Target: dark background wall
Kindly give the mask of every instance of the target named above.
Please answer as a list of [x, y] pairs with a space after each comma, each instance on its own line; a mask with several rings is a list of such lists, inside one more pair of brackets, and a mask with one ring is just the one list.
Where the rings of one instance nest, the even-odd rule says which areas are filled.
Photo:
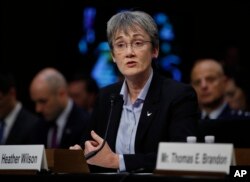
[[47, 66], [51, 66], [60, 70], [67, 77], [77, 70], [89, 73], [96, 60], [95, 43], [90, 48], [88, 54], [84, 55], [80, 54], [77, 45], [83, 33], [82, 20], [82, 10], [87, 6], [92, 6], [97, 8], [96, 20], [94, 26], [96, 30], [96, 37], [98, 41], [106, 41], [106, 21], [120, 8], [132, 8], [144, 10], [151, 14], [157, 11], [167, 12], [174, 29], [176, 37], [173, 43], [174, 51], [181, 57], [182, 61], [180, 68], [183, 73], [183, 82], [188, 82], [190, 68], [192, 63], [197, 57], [204, 56], [212, 56], [222, 60], [227, 57], [226, 52], [227, 48], [231, 46], [237, 47], [239, 51], [237, 59], [238, 63], [243, 67], [248, 68], [248, 63], [250, 60], [249, 54], [250, 30], [249, 26], [250, 18], [250, 7], [249, 2], [241, 0], [217, 1], [211, 1], [205, 0], [201, 1], [187, 0], [180, 1], [172, 0], [152, 0], [148, 1], [138, 0], [128, 1], [114, 0], [105, 2], [100, 0], [93, 1], [87, 0], [54, 0], [22, 1], [2, 0], [1, 5], [1, 57], [0, 64], [1, 70], [10, 70], [15, 74], [19, 92], [18, 96], [25, 104], [30, 105], [28, 90], [29, 84], [33, 76], [41, 69]]

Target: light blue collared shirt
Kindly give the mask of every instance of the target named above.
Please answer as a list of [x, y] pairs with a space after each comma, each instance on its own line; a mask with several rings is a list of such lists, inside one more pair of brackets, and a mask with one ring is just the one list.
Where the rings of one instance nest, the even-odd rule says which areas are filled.
[[126, 79], [123, 83], [120, 93], [123, 97], [124, 102], [118, 132], [116, 142], [116, 151], [119, 155], [119, 170], [122, 171], [126, 171], [126, 169], [124, 159], [122, 154], [135, 154], [135, 141], [136, 133], [141, 113], [145, 98], [148, 92], [150, 84], [152, 80], [153, 75], [153, 71], [152, 69], [149, 77], [146, 83], [133, 104], [130, 99], [126, 82]]

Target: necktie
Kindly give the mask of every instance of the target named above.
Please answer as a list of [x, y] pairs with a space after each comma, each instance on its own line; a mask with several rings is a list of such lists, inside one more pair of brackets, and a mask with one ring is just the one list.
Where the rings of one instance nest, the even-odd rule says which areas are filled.
[[207, 114], [204, 118], [204, 120], [210, 120], [209, 114]]
[[52, 129], [51, 142], [51, 148], [57, 148], [57, 126], [55, 123]]
[[5, 122], [1, 120], [0, 121], [0, 144], [3, 144], [3, 136], [4, 132]]
[[48, 128], [47, 143], [49, 145], [46, 145], [50, 148], [57, 148], [58, 143], [57, 142], [57, 126], [55, 121], [48, 121], [48, 126], [47, 124]]

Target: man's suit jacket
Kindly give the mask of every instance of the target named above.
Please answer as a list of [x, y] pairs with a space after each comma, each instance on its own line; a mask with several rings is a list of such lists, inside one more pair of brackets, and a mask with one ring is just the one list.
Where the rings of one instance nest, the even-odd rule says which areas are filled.
[[39, 118], [35, 115], [24, 108], [22, 107], [16, 118], [8, 136], [5, 142], [6, 145], [10, 145], [12, 144], [16, 145], [21, 144], [34, 144], [33, 138], [35, 134], [36, 131], [35, 130], [37, 127], [39, 123]]
[[[227, 104], [223, 109], [216, 119], [200, 119], [201, 123], [204, 120], [223, 120], [227, 121], [228, 120], [232, 121], [233, 120], [249, 120], [250, 118], [250, 113], [246, 111], [241, 110], [237, 110], [230, 108], [231, 107]], [[200, 112], [199, 117], [201, 118], [202, 115], [200, 110]]]
[[[89, 114], [84, 110], [78, 106], [74, 103], [71, 111], [69, 114], [68, 119], [67, 117], [65, 128], [64, 126], [62, 137], [59, 143], [57, 148], [62, 148], [69, 149], [69, 147], [74, 145], [76, 144], [83, 145], [83, 142], [85, 142], [87, 133], [89, 130], [88, 131], [89, 123]], [[40, 144], [44, 144], [47, 149], [47, 139], [49, 128], [49, 126], [50, 122], [48, 121], [42, 120], [41, 124], [40, 125], [37, 129], [36, 143]]]
[[218, 116], [218, 119], [225, 120], [241, 120], [248, 119], [248, 120], [250, 119], [250, 115], [249, 112], [244, 111], [240, 110], [235, 110], [229, 107], [229, 105], [225, 105], [227, 106], [223, 109], [222, 113]]
[[[160, 141], [185, 142], [187, 136], [193, 136], [197, 134], [198, 118], [198, 110], [197, 97], [195, 92], [191, 86], [163, 77], [154, 73], [152, 81], [149, 90], [145, 99], [138, 125], [135, 141], [135, 155], [125, 154], [124, 157], [127, 172], [140, 169], [151, 170], [155, 169], [158, 145]], [[97, 101], [92, 117], [91, 122], [92, 127], [102, 138], [106, 130], [108, 118], [110, 111], [110, 95], [116, 94], [110, 125], [108, 129], [107, 142], [113, 151], [115, 152], [116, 138], [123, 106], [123, 99], [119, 94], [121, 89], [122, 83], [120, 82], [107, 87], [102, 90]], [[95, 173], [94, 168], [90, 166]], [[100, 169], [104, 171], [106, 169]]]

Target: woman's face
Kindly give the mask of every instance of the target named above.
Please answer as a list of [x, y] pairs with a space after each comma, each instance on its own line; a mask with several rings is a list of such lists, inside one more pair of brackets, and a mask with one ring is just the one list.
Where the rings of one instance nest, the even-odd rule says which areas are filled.
[[113, 50], [112, 54], [114, 62], [117, 64], [118, 68], [123, 75], [127, 78], [131, 78], [136, 77], [149, 73], [149, 71], [151, 67], [152, 58], [156, 58], [158, 55], [158, 49], [152, 49], [152, 44], [149, 36], [145, 31], [140, 28], [137, 27], [136, 29], [129, 29], [127, 33], [123, 31], [118, 31], [115, 36], [113, 43]]

